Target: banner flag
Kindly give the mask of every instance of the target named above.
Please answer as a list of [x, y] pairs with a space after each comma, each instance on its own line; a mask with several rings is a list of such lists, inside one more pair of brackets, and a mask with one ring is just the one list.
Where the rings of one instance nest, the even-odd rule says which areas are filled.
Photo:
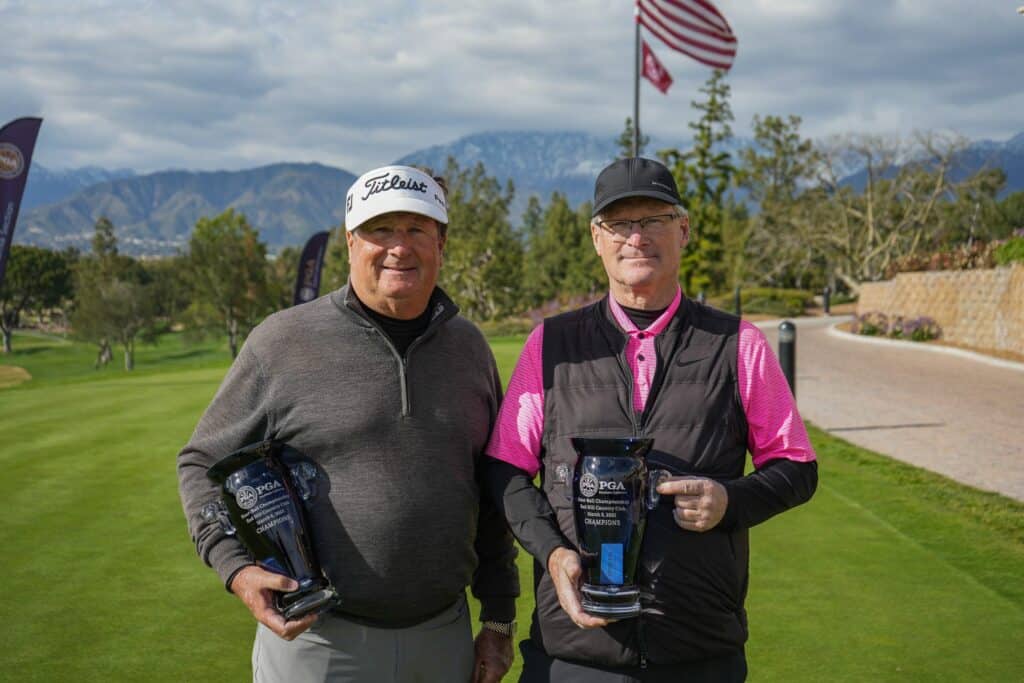
[[321, 274], [329, 233], [325, 231], [316, 233], [309, 238], [303, 250], [299, 261], [297, 277], [294, 290], [293, 305], [302, 304], [317, 298], [319, 291]]
[[38, 133], [43, 119], [26, 117], [17, 119], [0, 128], [0, 284], [2, 284], [11, 243]]
[[646, 41], [642, 41], [642, 70], [643, 76], [653, 83], [657, 89], [666, 94], [673, 82], [672, 77], [658, 59]]
[[637, 21], [670, 48], [686, 55], [710, 67], [728, 71], [732, 65], [737, 51], [737, 40], [726, 19], [709, 0], [637, 0]]

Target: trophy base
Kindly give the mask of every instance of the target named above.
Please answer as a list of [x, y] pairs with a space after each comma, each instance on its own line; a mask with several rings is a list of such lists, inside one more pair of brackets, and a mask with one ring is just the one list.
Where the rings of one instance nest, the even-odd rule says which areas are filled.
[[609, 586], [584, 584], [581, 589], [583, 611], [593, 616], [611, 619], [624, 619], [639, 616], [641, 610], [639, 589], [631, 586]]
[[338, 601], [338, 597], [333, 588], [328, 587], [308, 593], [291, 593], [280, 595], [277, 600], [279, 609], [286, 621], [298, 620], [310, 614], [318, 614], [334, 606]]

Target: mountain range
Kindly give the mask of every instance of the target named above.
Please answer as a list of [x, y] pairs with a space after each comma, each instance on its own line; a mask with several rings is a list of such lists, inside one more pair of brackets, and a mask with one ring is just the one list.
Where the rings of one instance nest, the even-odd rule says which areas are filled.
[[38, 164], [33, 164], [30, 174], [30, 182], [27, 184], [21, 205], [22, 212], [41, 206], [59, 202], [88, 187], [101, 183], [136, 176], [135, 171], [127, 169], [108, 170], [94, 166], [65, 170], [51, 170]]
[[[950, 169], [949, 177], [954, 183], [966, 179], [981, 169], [1001, 168], [1006, 175], [1006, 184], [1000, 196], [1024, 189], [1024, 133], [1021, 133], [1004, 142], [985, 140], [974, 142], [958, 153]], [[843, 182], [858, 191], [862, 191], [866, 185], [867, 173], [862, 169], [857, 169], [845, 177]]]
[[[15, 237], [17, 242], [57, 248], [72, 247], [87, 250], [96, 220], [103, 215], [113, 222], [121, 251], [135, 255], [167, 255], [185, 246], [192, 229], [200, 217], [217, 215], [230, 207], [244, 214], [273, 252], [289, 245], [301, 245], [312, 233], [339, 225], [344, 217], [344, 194], [356, 177], [347, 171], [318, 164], [281, 163], [240, 171], [194, 172], [175, 170], [109, 180], [87, 187], [56, 203], [39, 207], [22, 214]], [[29, 187], [34, 181], [34, 168], [29, 177]]]
[[[344, 194], [356, 177], [349, 171], [314, 163], [281, 163], [238, 171], [164, 171], [142, 175], [126, 169], [106, 170], [95, 167], [55, 172], [35, 164], [30, 173], [15, 242], [57, 248], [71, 246], [87, 250], [97, 218], [106, 216], [114, 223], [121, 250], [132, 255], [166, 255], [183, 248], [198, 218], [218, 214], [230, 207], [245, 214], [274, 253], [287, 246], [300, 246], [312, 233], [335, 227], [343, 221]], [[488, 174], [504, 182], [511, 179], [516, 191], [510, 214], [517, 224], [531, 194], [546, 202], [554, 191], [563, 192], [573, 206], [591, 198], [594, 176], [620, 152], [616, 141], [579, 132], [506, 132], [477, 133], [447, 144], [421, 149], [399, 159], [394, 163], [422, 165], [441, 171], [450, 155], [465, 169], [482, 161]], [[1006, 192], [1024, 190], [1024, 132], [1005, 142], [980, 141], [972, 144], [960, 158], [959, 173], [968, 173], [983, 167], [1000, 167], [1008, 174]], [[683, 142], [654, 140], [648, 150], [687, 146]], [[734, 152], [753, 143], [748, 139], [734, 138], [729, 146]], [[857, 185], [856, 170], [848, 180]]]

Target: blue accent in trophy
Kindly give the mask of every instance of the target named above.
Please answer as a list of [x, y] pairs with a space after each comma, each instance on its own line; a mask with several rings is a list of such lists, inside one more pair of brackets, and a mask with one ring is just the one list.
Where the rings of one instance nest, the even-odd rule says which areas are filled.
[[645, 458], [653, 445], [653, 439], [635, 438], [572, 438], [572, 444], [578, 455], [573, 477], [574, 511], [578, 543], [584, 574], [581, 590], [583, 610], [589, 614], [605, 618], [620, 619], [638, 616], [641, 610], [639, 589], [636, 584], [637, 568], [648, 510], [656, 506], [659, 497], [655, 489], [661, 478], [669, 474], [663, 470], [648, 471]]

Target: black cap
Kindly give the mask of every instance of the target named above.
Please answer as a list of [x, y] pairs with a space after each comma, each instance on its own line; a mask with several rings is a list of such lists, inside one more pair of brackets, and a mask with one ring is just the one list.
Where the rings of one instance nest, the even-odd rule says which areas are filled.
[[644, 158], [628, 158], [617, 160], [601, 171], [595, 184], [593, 215], [597, 215], [612, 202], [629, 197], [647, 197], [675, 205], [682, 204], [675, 180], [669, 170], [660, 162]]

